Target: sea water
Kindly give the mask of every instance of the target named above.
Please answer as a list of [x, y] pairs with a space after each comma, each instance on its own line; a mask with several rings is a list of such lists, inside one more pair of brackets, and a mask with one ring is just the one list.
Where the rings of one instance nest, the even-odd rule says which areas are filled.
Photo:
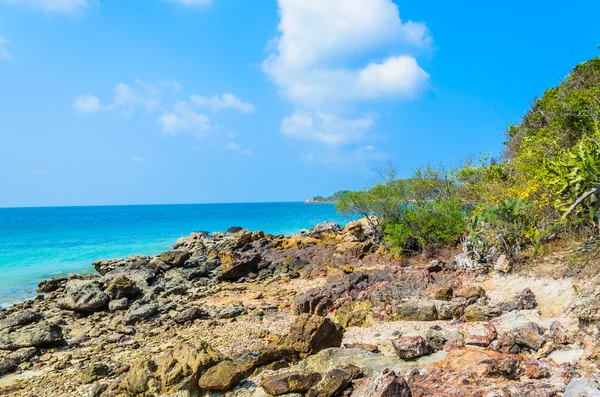
[[291, 234], [325, 221], [346, 222], [336, 211], [332, 204], [277, 203], [249, 203], [242, 204], [157, 205], [127, 206], [20, 208], [0, 208], [0, 305], [4, 306], [33, 297], [38, 282], [46, 278], [64, 276], [70, 273], [94, 273], [92, 262], [96, 260], [120, 258], [135, 254], [154, 255], [169, 249], [179, 237], [187, 236], [194, 231], [223, 232], [233, 225], [274, 234]]

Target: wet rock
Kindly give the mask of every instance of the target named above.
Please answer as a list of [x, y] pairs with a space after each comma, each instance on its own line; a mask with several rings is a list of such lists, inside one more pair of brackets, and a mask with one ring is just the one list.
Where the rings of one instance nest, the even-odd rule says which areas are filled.
[[508, 379], [515, 379], [519, 377], [520, 361], [512, 356], [505, 356], [500, 358], [492, 358], [483, 362], [485, 369], [485, 375], [492, 377], [504, 377]]
[[58, 307], [64, 310], [68, 310], [87, 313], [103, 310], [107, 305], [109, 301], [109, 297], [103, 291], [99, 282], [92, 280], [84, 280], [72, 279], [67, 282], [63, 298], [58, 301]]
[[26, 311], [13, 314], [8, 317], [4, 319], [0, 320], [0, 331], [11, 328], [15, 328], [19, 327], [36, 322], [42, 319], [42, 315], [38, 313], [31, 310], [26, 310]]
[[40, 281], [38, 284], [37, 293], [48, 293], [53, 292], [64, 286], [67, 282], [67, 278], [61, 277], [59, 278], [52, 278]]
[[488, 321], [502, 314], [501, 310], [497, 309], [497, 308], [479, 304], [472, 304], [474, 305], [467, 306], [464, 311], [464, 317], [465, 321], [469, 322], [473, 322]]
[[496, 329], [491, 323], [483, 322], [478, 323], [469, 323], [463, 324], [459, 327], [458, 332], [464, 337], [464, 341], [466, 345], [471, 345], [475, 346], [486, 347], [495, 339], [497, 334]]
[[565, 391], [563, 397], [600, 397], [600, 385], [593, 381], [583, 379], [575, 379], [570, 382]]
[[419, 336], [413, 337], [403, 337], [393, 340], [392, 344], [396, 353], [400, 358], [405, 359], [412, 359], [433, 353], [433, 349], [426, 341], [426, 340]]
[[0, 359], [0, 376], [4, 375], [13, 371], [17, 369], [17, 365], [14, 361], [8, 360]]
[[400, 319], [410, 321], [433, 321], [437, 320], [437, 311], [435, 303], [432, 301], [424, 299], [411, 299], [400, 306], [397, 313]]
[[545, 342], [545, 338], [543, 336], [543, 332], [540, 327], [536, 324], [532, 322], [528, 322], [514, 328], [511, 332], [514, 336], [516, 343], [522, 346], [525, 346], [533, 350], [539, 350]]
[[181, 324], [198, 319], [203, 318], [208, 318], [208, 313], [204, 309], [197, 307], [193, 307], [185, 310], [175, 315], [173, 319], [176, 323]]
[[325, 374], [319, 383], [312, 387], [306, 394], [307, 397], [333, 397], [337, 396], [350, 385], [353, 380], [362, 376], [363, 374], [362, 370], [358, 367], [350, 364], [337, 368], [332, 369]]
[[341, 346], [344, 331], [343, 327], [327, 318], [306, 314], [302, 314], [297, 318], [295, 323], [291, 327], [287, 335], [278, 343], [278, 350], [289, 350], [301, 354], [314, 354], [321, 350], [332, 347], [337, 347]]
[[533, 292], [528, 288], [526, 288], [518, 294], [515, 299], [515, 305], [518, 310], [531, 310], [536, 308], [538, 304], [535, 296]]
[[124, 316], [123, 321], [125, 325], [132, 325], [137, 323], [148, 319], [157, 313], [159, 308], [157, 304], [153, 303], [149, 303], [151, 304], [146, 304], [134, 309], [134, 308], [130, 309], [128, 313]]
[[17, 350], [22, 348], [35, 347], [46, 347], [54, 345], [62, 341], [63, 336], [61, 327], [56, 324], [50, 324], [42, 322], [35, 326], [27, 329], [21, 329], [12, 333], [4, 335], [0, 335], [0, 350]]
[[307, 391], [314, 385], [321, 380], [321, 375], [315, 372], [295, 371], [297, 372], [291, 372], [267, 378], [259, 385], [267, 392], [272, 395], [277, 396], [289, 393], [302, 393]]
[[185, 250], [175, 250], [171, 251], [168, 251], [161, 254], [157, 257], [171, 267], [184, 267], [185, 263], [191, 256], [190, 252]]
[[374, 377], [359, 380], [355, 385], [351, 397], [412, 397], [411, 391], [407, 383], [401, 376], [396, 375], [393, 371], [386, 370]]
[[141, 294], [140, 290], [134, 282], [125, 276], [119, 276], [110, 282], [105, 292], [111, 300], [116, 300], [124, 298], [134, 299], [138, 298]]
[[109, 375], [110, 371], [109, 367], [107, 365], [100, 363], [94, 363], [87, 366], [87, 368], [83, 371], [82, 376], [82, 381], [86, 384], [90, 384], [95, 382], [100, 379], [105, 378]]
[[243, 379], [243, 374], [238, 365], [231, 361], [223, 361], [208, 369], [199, 379], [199, 385], [201, 389], [212, 391], [226, 391], [230, 389]]

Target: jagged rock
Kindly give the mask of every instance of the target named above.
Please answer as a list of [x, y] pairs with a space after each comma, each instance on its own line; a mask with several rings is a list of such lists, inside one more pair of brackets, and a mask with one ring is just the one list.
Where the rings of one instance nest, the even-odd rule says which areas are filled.
[[575, 339], [572, 333], [568, 330], [558, 321], [554, 321], [550, 326], [549, 331], [551, 336], [555, 343], [562, 344], [568, 344], [573, 343]]
[[452, 300], [454, 292], [453, 288], [451, 287], [442, 287], [437, 290], [435, 294], [435, 299], [438, 300], [444, 301], [448, 301]]
[[151, 317], [158, 312], [159, 306], [153, 302], [149, 304], [143, 305], [139, 307], [134, 309], [130, 309], [128, 313], [124, 316], [123, 321], [125, 325], [132, 325], [147, 319]]
[[157, 257], [171, 267], [184, 267], [185, 263], [191, 256], [190, 252], [186, 250], [174, 250], [172, 251], [168, 251], [161, 254]]
[[516, 343], [522, 346], [525, 346], [533, 350], [539, 350], [545, 342], [545, 338], [543, 336], [543, 332], [538, 325], [532, 322], [527, 322], [512, 329], [511, 333], [514, 335]]
[[301, 354], [314, 354], [321, 350], [332, 347], [337, 347], [341, 346], [344, 331], [343, 327], [327, 318], [306, 314], [302, 314], [297, 318], [295, 323], [291, 327], [288, 334], [280, 341], [277, 347], [280, 350], [289, 350]]
[[222, 253], [219, 255], [221, 262], [221, 273], [218, 280], [234, 280], [247, 275], [249, 273], [255, 271], [261, 260], [261, 256], [259, 254], [250, 252], [241, 252], [236, 251], [229, 253]]
[[320, 382], [308, 390], [305, 397], [334, 397], [339, 395], [342, 391], [348, 387], [353, 380], [362, 376], [363, 372], [360, 368], [351, 364], [349, 365], [345, 365], [339, 368], [335, 368], [327, 372], [323, 377]]
[[518, 354], [521, 350], [517, 343], [516, 343], [514, 335], [510, 333], [503, 332], [503, 333], [499, 335], [497, 339], [490, 344], [490, 349], [497, 351], [507, 354]]
[[34, 347], [31, 347], [27, 348], [22, 348], [15, 351], [9, 354], [8, 357], [9, 360], [15, 362], [16, 364], [20, 364], [24, 362], [28, 361], [36, 355], [37, 351], [38, 350]]
[[111, 300], [109, 303], [108, 307], [110, 312], [114, 312], [122, 310], [127, 310], [129, 307], [129, 300], [126, 298], [121, 298], [123, 299]]
[[485, 361], [483, 363], [485, 367], [485, 375], [492, 377], [498, 377], [502, 376], [508, 379], [514, 379], [518, 378], [520, 366], [520, 361], [513, 357], [505, 357], [498, 358], [492, 358]]
[[58, 278], [52, 278], [40, 281], [38, 284], [37, 293], [48, 293], [53, 292], [65, 285], [68, 279], [63, 277]]
[[17, 350], [22, 348], [35, 347], [46, 347], [54, 345], [61, 341], [63, 337], [62, 330], [60, 326], [56, 324], [49, 324], [44, 322], [40, 322], [33, 327], [27, 329], [23, 329], [4, 335], [0, 335], [0, 350]]
[[314, 385], [321, 380], [321, 374], [314, 372], [310, 372], [296, 371], [270, 377], [265, 379], [260, 385], [266, 392], [274, 396], [277, 396], [289, 393], [302, 393], [307, 391]]
[[64, 310], [68, 310], [80, 312], [94, 312], [102, 310], [106, 307], [109, 301], [109, 297], [103, 291], [99, 282], [92, 280], [84, 280], [72, 279], [67, 282], [63, 297], [58, 302], [58, 307]]
[[13, 361], [0, 359], [0, 376], [4, 375], [17, 369], [17, 364]]
[[110, 371], [109, 367], [107, 365], [100, 363], [94, 363], [87, 366], [87, 368], [83, 371], [82, 376], [82, 380], [84, 384], [90, 384], [95, 382], [100, 379], [105, 378], [109, 375]]
[[428, 345], [435, 351], [439, 351], [443, 349], [445, 344], [447, 340], [446, 336], [442, 332], [435, 329], [429, 329], [425, 335], [425, 339]]
[[360, 301], [344, 305], [335, 311], [334, 319], [344, 327], [356, 326], [357, 327], [364, 327], [370, 325], [371, 321], [371, 312], [372, 304], [368, 301]]
[[239, 366], [231, 361], [223, 361], [208, 369], [199, 379], [199, 385], [201, 389], [212, 391], [226, 391], [230, 389], [243, 379], [243, 373], [240, 369]]
[[600, 397], [600, 385], [596, 382], [579, 378], [580, 379], [575, 379], [570, 382], [565, 391], [563, 397]]
[[536, 308], [538, 304], [535, 296], [533, 292], [528, 288], [526, 288], [518, 294], [515, 299], [515, 305], [518, 310], [531, 310]]
[[463, 324], [458, 328], [458, 332], [463, 335], [465, 344], [477, 346], [486, 347], [495, 339], [497, 334], [496, 329], [491, 323], [483, 322], [478, 323], [469, 323]]
[[450, 301], [446, 301], [438, 300], [434, 301], [437, 313], [437, 319], [441, 320], [460, 319], [463, 315], [466, 302], [465, 298], [457, 298]]
[[157, 387], [157, 382], [155, 378], [156, 364], [153, 360], [141, 358], [133, 362], [127, 374], [121, 383], [120, 388], [133, 396], [144, 393], [150, 389]]
[[114, 260], [99, 260], [92, 263], [97, 272], [103, 276], [112, 271], [116, 269], [125, 268], [129, 266], [129, 265], [125, 260], [121, 259]]
[[400, 358], [405, 359], [412, 359], [429, 354], [433, 353], [433, 349], [426, 341], [426, 340], [419, 336], [413, 337], [403, 337], [393, 340], [392, 343], [396, 353]]
[[393, 371], [386, 370], [374, 377], [362, 379], [355, 384], [351, 397], [412, 397], [411, 391], [405, 380], [400, 376], [396, 375]]
[[531, 379], [537, 379], [546, 378], [551, 375], [547, 365], [538, 360], [532, 359], [528, 359], [521, 363], [524, 371], [524, 375]]
[[26, 310], [26, 311], [13, 314], [8, 317], [4, 319], [0, 320], [0, 331], [11, 328], [15, 328], [36, 322], [42, 319], [42, 314], [38, 313], [31, 310]]
[[181, 324], [185, 323], [189, 321], [192, 321], [196, 319], [205, 318], [209, 315], [207, 313], [204, 309], [197, 307], [193, 307], [185, 310], [175, 315], [173, 319], [176, 323]]
[[464, 317], [465, 321], [470, 322], [475, 322], [488, 321], [492, 319], [501, 315], [502, 311], [497, 308], [479, 304], [472, 304], [474, 305], [467, 306], [464, 310]]
[[435, 302], [424, 299], [412, 299], [403, 303], [398, 309], [398, 315], [400, 319], [410, 321], [435, 321], [438, 317]]
[[135, 299], [141, 295], [141, 291], [134, 282], [125, 276], [119, 276], [110, 282], [105, 292], [111, 300], [116, 300], [124, 298]]
[[228, 228], [225, 233], [228, 234], [234, 234], [243, 230], [243, 228], [238, 226], [235, 226]]

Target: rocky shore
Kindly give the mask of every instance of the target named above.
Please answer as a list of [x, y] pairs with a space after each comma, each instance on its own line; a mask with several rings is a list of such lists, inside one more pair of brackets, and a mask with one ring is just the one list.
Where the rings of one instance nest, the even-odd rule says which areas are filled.
[[153, 257], [138, 256], [94, 262], [98, 274], [41, 281], [37, 298], [0, 311], [0, 396], [178, 396], [309, 396], [313, 397], [502, 396], [600, 396], [599, 363], [600, 275], [586, 280], [512, 272], [505, 258], [498, 258], [494, 266], [467, 262], [459, 249], [448, 249], [435, 258], [405, 258], [373, 245], [369, 229], [359, 220], [342, 228], [331, 222], [289, 237], [232, 228], [225, 233], [194, 233], [177, 241], [172, 250]]

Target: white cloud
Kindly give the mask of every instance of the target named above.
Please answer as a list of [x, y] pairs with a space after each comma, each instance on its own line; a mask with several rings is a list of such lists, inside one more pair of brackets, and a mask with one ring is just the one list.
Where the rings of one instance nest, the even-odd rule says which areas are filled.
[[13, 58], [11, 54], [8, 50], [7, 47], [9, 43], [9, 42], [5, 37], [1, 36], [0, 37], [0, 58], [7, 60], [12, 60]]
[[178, 4], [184, 6], [189, 6], [193, 7], [206, 6], [212, 4], [213, 0], [168, 0], [169, 2]]
[[98, 113], [101, 109], [100, 100], [97, 96], [89, 95], [84, 95], [74, 99], [73, 106], [78, 113]]
[[374, 120], [371, 118], [345, 119], [332, 114], [317, 113], [297, 113], [282, 120], [281, 127], [282, 132], [287, 136], [300, 140], [313, 141], [321, 143], [331, 147], [355, 144], [364, 141], [367, 137], [368, 132], [374, 127]]
[[239, 143], [235, 142], [231, 142], [227, 144], [226, 143], [225, 148], [226, 150], [235, 151], [237, 151], [245, 155], [252, 155], [254, 154], [252, 150], [248, 149], [244, 149]]
[[229, 93], [224, 93], [221, 97], [215, 96], [209, 98], [197, 95], [192, 95], [190, 98], [194, 104], [200, 107], [209, 107], [211, 110], [216, 111], [223, 109], [229, 108], [238, 110], [243, 113], [248, 114], [255, 111], [255, 105], [242, 101], [233, 94]]
[[[426, 25], [411, 21], [403, 22], [400, 18], [397, 5], [390, 0], [328, 0], [279, 0], [280, 22], [279, 27], [280, 35], [277, 39], [277, 50], [268, 57], [263, 64], [263, 70], [280, 88], [282, 93], [294, 101], [306, 106], [320, 106], [335, 101], [374, 99], [382, 95], [409, 96], [418, 90], [428, 79], [427, 73], [421, 69], [415, 58], [407, 55], [389, 57], [378, 64], [373, 63], [361, 68], [342, 67], [345, 61], [358, 58], [373, 50], [400, 44], [416, 47], [428, 47], [432, 40]], [[363, 78], [363, 74], [372, 75], [375, 68], [384, 71], [387, 79], [397, 83], [382, 90], [382, 84], [367, 78]]]
[[190, 133], [199, 137], [205, 136], [211, 129], [210, 119], [206, 116], [195, 112], [191, 105], [189, 103], [182, 101], [177, 101], [174, 106], [172, 111], [163, 113], [159, 118], [159, 124], [161, 127], [163, 132], [170, 135], [177, 135], [181, 133]]
[[0, 0], [0, 1], [10, 5], [17, 5], [39, 10], [49, 13], [76, 14], [81, 12], [88, 8], [89, 4], [88, 0]]

